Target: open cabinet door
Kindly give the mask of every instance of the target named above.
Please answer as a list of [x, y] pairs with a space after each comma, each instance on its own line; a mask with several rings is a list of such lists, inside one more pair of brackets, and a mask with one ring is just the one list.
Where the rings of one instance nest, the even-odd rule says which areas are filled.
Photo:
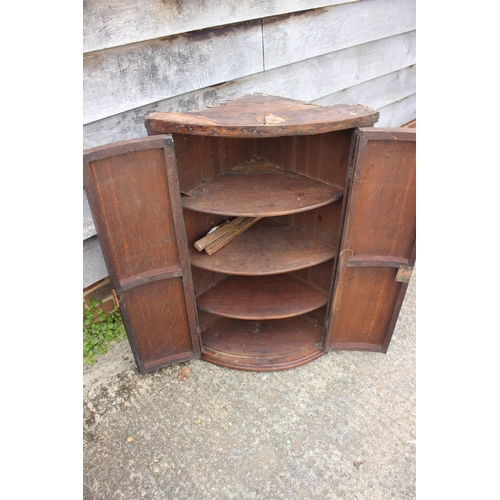
[[108, 272], [118, 298], [121, 313], [127, 334], [139, 371], [146, 373], [168, 364], [200, 356], [200, 343], [198, 335], [194, 292], [188, 254], [173, 144], [170, 136], [157, 136], [115, 143], [84, 151], [84, 183]]
[[326, 349], [359, 350], [386, 352], [397, 320], [415, 261], [416, 221], [416, 133], [414, 129], [404, 129], [360, 128], [356, 133], [354, 154], [352, 162], [350, 189], [331, 306], [330, 319], [325, 342]]

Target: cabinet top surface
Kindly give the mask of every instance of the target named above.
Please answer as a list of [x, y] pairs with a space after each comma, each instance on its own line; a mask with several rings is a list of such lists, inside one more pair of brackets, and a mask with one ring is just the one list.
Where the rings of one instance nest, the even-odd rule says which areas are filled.
[[279, 97], [260, 94], [252, 94], [240, 98], [222, 103], [216, 106], [189, 112], [156, 112], [148, 114], [145, 118], [145, 124], [147, 131], [154, 134], [177, 133], [195, 135], [203, 135], [233, 137], [273, 137], [285, 135], [312, 135], [350, 128], [370, 126], [377, 122], [379, 116], [378, 112], [360, 104], [346, 105], [324, 106]]

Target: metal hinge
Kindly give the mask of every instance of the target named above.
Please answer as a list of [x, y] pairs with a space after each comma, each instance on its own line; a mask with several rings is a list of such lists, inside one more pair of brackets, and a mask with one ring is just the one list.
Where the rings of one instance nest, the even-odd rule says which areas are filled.
[[395, 280], [399, 282], [405, 283], [409, 283], [412, 274], [413, 268], [414, 267], [409, 266], [405, 266], [403, 265], [399, 267]]

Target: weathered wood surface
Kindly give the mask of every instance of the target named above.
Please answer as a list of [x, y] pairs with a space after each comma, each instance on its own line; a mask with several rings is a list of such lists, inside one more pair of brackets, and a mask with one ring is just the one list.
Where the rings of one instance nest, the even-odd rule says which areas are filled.
[[84, 80], [83, 90], [84, 112], [84, 124], [137, 107], [194, 90], [263, 71], [261, 27], [260, 21], [251, 21], [236, 26], [228, 26], [130, 45], [117, 48], [84, 54], [83, 70]]
[[[89, 53], [84, 56], [84, 123], [90, 122], [131, 109], [211, 85], [217, 84], [320, 55], [409, 31], [414, 30], [407, 18], [412, 16], [410, 5], [392, 0], [373, 0], [369, 2], [362, 1], [304, 12], [287, 18], [269, 18], [262, 31], [260, 21], [250, 21], [236, 25], [226, 26], [128, 45]], [[344, 32], [340, 42], [335, 42], [338, 22], [345, 23], [346, 17], [354, 25], [349, 33]], [[349, 10], [342, 15], [335, 14], [335, 9], [356, 9], [358, 4], [363, 7], [360, 12]], [[320, 36], [310, 39], [311, 33], [316, 34], [318, 30], [323, 31]]]
[[96, 231], [95, 226], [89, 205], [86, 193], [83, 188], [83, 239], [84, 241], [89, 238], [96, 235]]
[[[370, 102], [370, 108], [379, 110], [384, 107], [390, 105], [415, 94], [416, 90], [416, 66], [415, 65], [381, 76], [328, 95], [314, 101], [317, 104], [327, 106], [342, 104], [365, 103]], [[380, 127], [380, 119], [374, 126]], [[378, 89], [386, 89], [386, 92], [379, 92]]]
[[171, 137], [156, 137], [116, 144], [84, 151], [84, 179], [90, 205], [96, 222], [99, 239], [113, 286], [117, 294], [125, 327], [137, 365], [142, 374], [169, 363], [199, 356], [200, 348], [197, 330], [193, 287], [183, 220], [179, 197], [175, 158]]
[[416, 0], [361, 0], [360, 2], [335, 6], [329, 8], [312, 10], [263, 20], [264, 54], [264, 66], [266, 70], [286, 65], [305, 59], [332, 52], [353, 46], [411, 31], [416, 29]]
[[179, 167], [179, 179], [181, 191], [186, 193], [203, 183], [211, 180], [215, 177], [243, 163], [256, 155], [255, 139], [242, 138], [214, 137], [194, 135], [175, 134], [172, 134], [175, 145], [177, 159]]
[[259, 320], [280, 319], [297, 316], [322, 307], [327, 303], [329, 296], [326, 292], [319, 290], [287, 273], [267, 276], [234, 276], [222, 281], [196, 299], [197, 306], [201, 309], [216, 315], [238, 319], [253, 320]]
[[350, 191], [332, 301], [330, 322], [327, 330], [326, 349], [365, 349], [386, 352], [408, 284], [395, 281], [399, 265], [413, 266], [415, 258], [416, 222], [416, 131], [410, 128], [366, 129], [357, 131], [353, 162], [353, 179]]
[[202, 359], [219, 365], [238, 369], [256, 371], [270, 371], [287, 369], [302, 365], [322, 355], [324, 351], [321, 346], [323, 329], [312, 324], [301, 317], [297, 317], [282, 320], [262, 321], [256, 322], [221, 318], [201, 333], [203, 346]]
[[101, 247], [98, 239], [95, 235], [89, 238], [88, 238], [83, 241], [83, 250], [82, 254], [83, 262], [83, 268], [82, 287], [83, 289], [99, 281], [108, 276], [108, 272], [102, 253]]
[[231, 137], [277, 137], [295, 135], [315, 135], [343, 129], [373, 125], [378, 120], [378, 113], [367, 107], [359, 104], [330, 106], [320, 106], [310, 103], [268, 95], [253, 93], [234, 100], [223, 102], [217, 106], [187, 113], [172, 112], [168, 113], [156, 112], [145, 116], [145, 126], [149, 134], [174, 133]]
[[333, 258], [335, 254], [335, 248], [322, 242], [291, 226], [280, 224], [270, 219], [263, 219], [240, 235], [228, 245], [212, 256], [192, 250], [190, 252], [190, 259], [193, 266], [221, 273], [236, 275], [265, 275], [282, 273], [296, 270], [316, 265]]
[[[261, 139], [257, 141], [257, 154], [284, 167], [285, 169], [325, 183], [331, 185], [337, 186], [343, 189], [345, 185], [346, 171], [351, 143], [352, 129], [347, 129], [321, 134], [278, 137]], [[350, 120], [346, 120], [346, 125]]]
[[242, 2], [238, 0], [178, 0], [174, 1], [154, 0], [142, 0], [139, 9], [136, 0], [109, 0], [105, 2], [98, 0], [85, 0], [83, 6], [83, 51], [88, 52], [187, 32], [207, 28], [309, 9], [313, 9], [359, 0], [254, 0]]
[[247, 217], [277, 216], [305, 211], [328, 204], [342, 197], [343, 191], [337, 187], [327, 185], [300, 175], [290, 172], [281, 174], [267, 173], [257, 174], [224, 174], [188, 192], [190, 196], [182, 198], [182, 203], [184, 208], [205, 213], [219, 214], [238, 217], [242, 216]]
[[[286, 169], [319, 181], [344, 189], [347, 173], [352, 134], [352, 128], [340, 131], [310, 136], [300, 136], [260, 139], [258, 145], [258, 154], [267, 157], [271, 160], [283, 165]], [[338, 201], [312, 210], [304, 211], [290, 215], [287, 219], [287, 223], [334, 247], [338, 247], [338, 232], [341, 216], [342, 202]]]
[[388, 105], [380, 109], [380, 119], [377, 127], [398, 127], [412, 120], [416, 119], [416, 94], [413, 94], [403, 99]]
[[[184, 112], [215, 105], [223, 101], [255, 92], [274, 95], [322, 104], [337, 104], [339, 101], [321, 102], [320, 99], [356, 85], [373, 81], [364, 99], [356, 101], [377, 110], [379, 102], [387, 103], [391, 96], [395, 91], [393, 86], [386, 86], [383, 81], [379, 82], [376, 78], [401, 71], [416, 63], [416, 39], [415, 32], [410, 32], [352, 47], [268, 71], [262, 72], [209, 88], [202, 88], [95, 121], [84, 126], [84, 143], [86, 148], [120, 140], [143, 136], [147, 134], [144, 124], [144, 116], [151, 112]], [[402, 83], [397, 76], [393, 84], [399, 87]], [[397, 98], [401, 98], [401, 91]]]

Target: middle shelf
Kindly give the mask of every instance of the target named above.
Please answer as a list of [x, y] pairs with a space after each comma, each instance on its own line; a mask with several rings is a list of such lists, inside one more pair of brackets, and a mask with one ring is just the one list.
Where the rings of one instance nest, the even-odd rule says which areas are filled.
[[279, 274], [265, 277], [247, 276], [233, 276], [222, 281], [197, 297], [197, 305], [201, 310], [221, 316], [231, 318], [245, 320], [265, 320], [289, 318], [310, 312], [323, 306], [327, 303], [329, 294], [289, 274]]
[[266, 218], [259, 221], [213, 255], [208, 255], [204, 252], [199, 252], [193, 247], [190, 251], [190, 261], [193, 266], [210, 271], [233, 275], [246, 275], [259, 276], [277, 274], [304, 269], [327, 261], [334, 258], [336, 252], [334, 247], [323, 242], [292, 226], [281, 224], [271, 219]]

